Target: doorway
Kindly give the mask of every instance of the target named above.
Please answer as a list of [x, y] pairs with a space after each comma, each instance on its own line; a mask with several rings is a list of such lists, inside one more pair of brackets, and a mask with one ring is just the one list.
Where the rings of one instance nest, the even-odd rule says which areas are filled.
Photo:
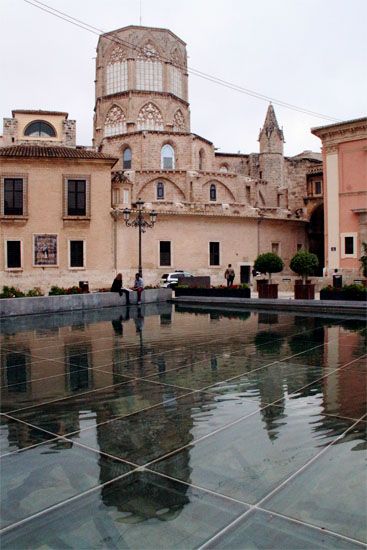
[[240, 283], [243, 284], [249, 284], [250, 280], [250, 267], [252, 266], [246, 265], [241, 265], [240, 268]]

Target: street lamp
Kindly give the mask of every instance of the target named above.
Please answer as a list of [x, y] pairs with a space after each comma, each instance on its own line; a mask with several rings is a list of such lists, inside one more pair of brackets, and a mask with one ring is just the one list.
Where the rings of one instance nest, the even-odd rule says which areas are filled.
[[131, 211], [128, 207], [123, 210], [123, 218], [127, 227], [138, 227], [139, 231], [139, 265], [138, 269], [140, 277], [142, 277], [142, 250], [141, 235], [145, 232], [147, 228], [152, 228], [156, 222], [157, 216], [157, 212], [153, 209], [149, 214], [150, 218], [150, 222], [144, 219], [143, 210], [144, 202], [140, 197], [133, 206], [135, 206], [137, 211], [136, 218], [132, 220], [130, 220]]

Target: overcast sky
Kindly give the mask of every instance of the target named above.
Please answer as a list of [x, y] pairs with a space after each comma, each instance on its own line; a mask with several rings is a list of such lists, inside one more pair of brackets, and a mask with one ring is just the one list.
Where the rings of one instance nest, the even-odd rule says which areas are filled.
[[[189, 66], [275, 99], [342, 120], [367, 116], [367, 0], [141, 0], [142, 24], [146, 26], [163, 27], [171, 30], [187, 43]], [[1, 31], [0, 36], [2, 78], [0, 89], [1, 117], [11, 117], [11, 109], [45, 109], [68, 111], [69, 118], [77, 120], [77, 143], [91, 145], [94, 101], [95, 53], [98, 37], [38, 9], [22, 0], [0, 0]], [[210, 140], [223, 152], [258, 152], [258, 131], [263, 123], [268, 103], [190, 75], [189, 82], [189, 97], [191, 105], [191, 130]], [[46, 4], [107, 32], [124, 26], [139, 24], [140, 0], [41, 0]], [[278, 106], [273, 102], [279, 124], [285, 130], [285, 155], [294, 155], [306, 149], [320, 150], [320, 140], [310, 134], [310, 127], [328, 124], [332, 122]]]

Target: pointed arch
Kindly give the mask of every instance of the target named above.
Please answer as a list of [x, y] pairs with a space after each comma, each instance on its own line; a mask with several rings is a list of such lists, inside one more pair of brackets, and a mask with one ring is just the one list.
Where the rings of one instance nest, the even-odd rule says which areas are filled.
[[157, 178], [155, 177], [144, 184], [137, 192], [138, 196], [141, 196], [144, 200], [149, 201], [156, 200], [157, 194], [157, 186], [160, 181], [164, 187], [164, 200], [172, 200], [172, 194], [176, 196], [176, 200], [185, 201], [185, 193], [181, 189], [175, 182], [168, 178], [164, 177]]
[[108, 63], [106, 67], [106, 93], [109, 94], [117, 93], [128, 89], [128, 72], [127, 53], [126, 48], [121, 45], [115, 45], [110, 53]]
[[163, 91], [163, 65], [161, 61], [159, 52], [153, 41], [148, 38], [143, 42], [136, 60], [136, 86], [138, 90], [157, 91]]
[[173, 130], [178, 132], [182, 132], [185, 131], [185, 119], [183, 114], [181, 110], [179, 109], [175, 112], [173, 122]]
[[164, 170], [174, 170], [175, 168], [175, 153], [174, 149], [172, 145], [168, 143], [167, 143], [162, 146], [161, 151], [161, 169]]
[[[227, 184], [222, 182], [218, 180], [209, 180], [202, 186], [203, 192], [203, 196], [208, 196], [210, 201], [215, 200], [219, 202], [236, 202], [235, 196], [232, 190], [228, 186]], [[215, 186], [216, 199], [212, 199], [211, 196], [212, 186]], [[214, 197], [214, 191], [213, 194]]]
[[106, 137], [111, 136], [122, 134], [126, 132], [126, 118], [124, 113], [122, 109], [117, 105], [112, 105], [106, 116], [104, 126], [104, 134]]
[[163, 130], [164, 128], [163, 118], [161, 113], [157, 106], [150, 102], [144, 105], [140, 110], [137, 119], [137, 124], [138, 130]]

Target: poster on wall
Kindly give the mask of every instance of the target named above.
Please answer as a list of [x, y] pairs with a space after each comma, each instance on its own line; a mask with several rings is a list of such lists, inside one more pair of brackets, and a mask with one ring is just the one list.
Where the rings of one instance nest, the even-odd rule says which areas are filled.
[[39, 234], [34, 236], [34, 266], [57, 266], [57, 235], [53, 234]]

